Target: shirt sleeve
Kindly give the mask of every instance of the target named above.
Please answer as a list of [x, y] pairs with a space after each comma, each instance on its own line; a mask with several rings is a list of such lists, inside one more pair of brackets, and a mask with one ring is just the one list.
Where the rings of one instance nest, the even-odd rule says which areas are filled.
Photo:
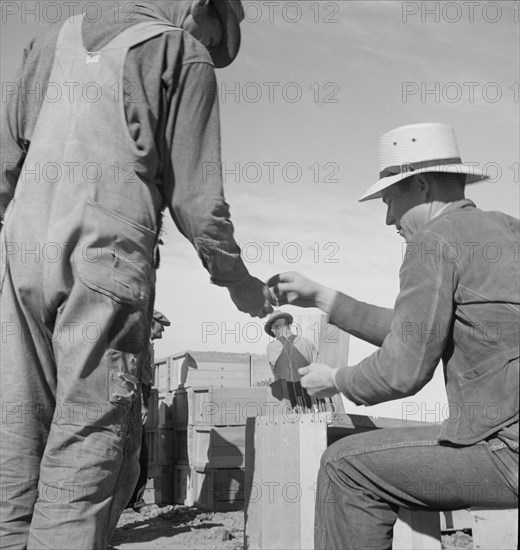
[[306, 360], [307, 359], [310, 363], [316, 362], [318, 358], [318, 351], [316, 347], [311, 340], [305, 339], [305, 338], [301, 340], [303, 340]]
[[386, 336], [390, 333], [392, 318], [394, 313], [393, 309], [384, 308], [358, 301], [344, 294], [337, 292], [329, 318], [329, 323], [333, 324], [342, 330], [376, 346], [381, 347]]
[[371, 405], [412, 395], [418, 392], [432, 377], [446, 347], [452, 321], [455, 280], [454, 263], [444, 260], [441, 254], [443, 240], [441, 236], [430, 232], [421, 232], [413, 246], [409, 245], [400, 272], [400, 292], [396, 300], [390, 332], [380, 349], [353, 367], [341, 367], [336, 376], [336, 385], [348, 398], [358, 404]]
[[186, 236], [195, 248], [213, 283], [220, 286], [228, 286], [250, 276], [240, 256], [240, 249], [234, 238], [234, 228], [230, 218], [230, 211], [224, 197], [221, 166], [220, 122], [216, 79], [212, 65], [204, 62], [183, 64], [176, 94], [176, 102], [170, 113], [170, 117], [175, 117], [174, 123], [169, 125], [173, 130], [170, 159], [173, 176], [173, 190], [169, 205], [172, 217], [181, 233]]

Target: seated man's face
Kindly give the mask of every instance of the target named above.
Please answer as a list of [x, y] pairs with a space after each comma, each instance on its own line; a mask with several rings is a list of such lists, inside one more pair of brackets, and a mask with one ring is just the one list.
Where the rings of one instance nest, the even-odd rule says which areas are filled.
[[193, 0], [191, 4], [191, 8], [190, 12], [182, 24], [182, 29], [188, 32], [203, 44], [206, 48], [210, 52], [220, 44], [223, 35], [221, 22], [215, 8], [210, 0]]
[[387, 207], [386, 225], [394, 225], [400, 233], [401, 228], [401, 219], [407, 211], [416, 206], [425, 202], [424, 194], [421, 191], [421, 187], [415, 179], [412, 177], [397, 184], [395, 184], [381, 192], [382, 198]]

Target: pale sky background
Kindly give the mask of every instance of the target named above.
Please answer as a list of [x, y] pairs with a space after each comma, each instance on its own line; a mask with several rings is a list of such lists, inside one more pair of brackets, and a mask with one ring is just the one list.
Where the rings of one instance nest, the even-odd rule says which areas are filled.
[[[295, 270], [361, 300], [392, 308], [398, 289], [398, 274], [404, 244], [393, 228], [385, 227], [385, 210], [381, 201], [358, 203], [358, 198], [378, 176], [378, 142], [380, 135], [399, 125], [421, 122], [441, 122], [454, 126], [463, 160], [488, 169], [493, 181], [467, 187], [467, 196], [484, 210], [498, 210], [520, 217], [519, 176], [519, 1], [485, 2], [309, 1], [289, 2], [247, 1], [241, 52], [232, 66], [218, 72], [221, 107], [225, 194], [250, 273], [264, 280], [279, 272]], [[212, 286], [193, 248], [176, 230], [170, 220], [166, 226], [156, 305], [173, 323], [156, 346], [157, 357], [184, 350], [264, 353], [268, 338], [263, 331], [264, 320], [252, 319], [236, 310], [225, 289]], [[35, 16], [27, 10], [23, 21], [21, 5], [30, 6], [35, 3], [2, 1], [1, 85], [12, 81], [27, 41], [50, 24], [47, 20], [56, 18], [58, 2], [40, 2]], [[405, 400], [416, 419], [441, 420], [446, 398], [440, 368], [434, 378], [417, 396]], [[403, 402], [393, 402], [369, 408], [350, 406], [348, 410], [382, 416], [402, 417]], [[351, 337], [349, 363], [356, 364], [376, 348]], [[318, 311], [286, 307], [294, 316]], [[76, 13], [88, 2], [69, 2]], [[64, 20], [70, 8], [61, 9]]]

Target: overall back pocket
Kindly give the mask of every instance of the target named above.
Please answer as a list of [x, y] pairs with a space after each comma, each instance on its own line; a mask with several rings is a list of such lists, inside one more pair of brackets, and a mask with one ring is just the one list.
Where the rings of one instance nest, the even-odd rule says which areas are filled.
[[89, 199], [85, 205], [82, 228], [74, 259], [78, 276], [85, 285], [94, 290], [104, 294], [123, 304], [145, 304], [152, 293], [153, 275], [152, 261], [156, 236], [155, 232]]

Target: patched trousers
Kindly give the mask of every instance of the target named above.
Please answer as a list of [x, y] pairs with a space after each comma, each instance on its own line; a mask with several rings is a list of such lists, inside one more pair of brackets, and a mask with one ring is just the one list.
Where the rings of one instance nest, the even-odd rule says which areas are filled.
[[[1, 369], [0, 374], [1, 408], [0, 437], [1, 547], [7, 549], [106, 549], [120, 514], [131, 496], [139, 471], [138, 463], [141, 427], [139, 354], [147, 347], [151, 314], [148, 300], [135, 305], [118, 301], [100, 286], [87, 285], [66, 262], [54, 266], [33, 243], [25, 262], [15, 253], [5, 261], [1, 299]], [[12, 243], [4, 243], [4, 254]], [[102, 275], [98, 282], [103, 285]]]

